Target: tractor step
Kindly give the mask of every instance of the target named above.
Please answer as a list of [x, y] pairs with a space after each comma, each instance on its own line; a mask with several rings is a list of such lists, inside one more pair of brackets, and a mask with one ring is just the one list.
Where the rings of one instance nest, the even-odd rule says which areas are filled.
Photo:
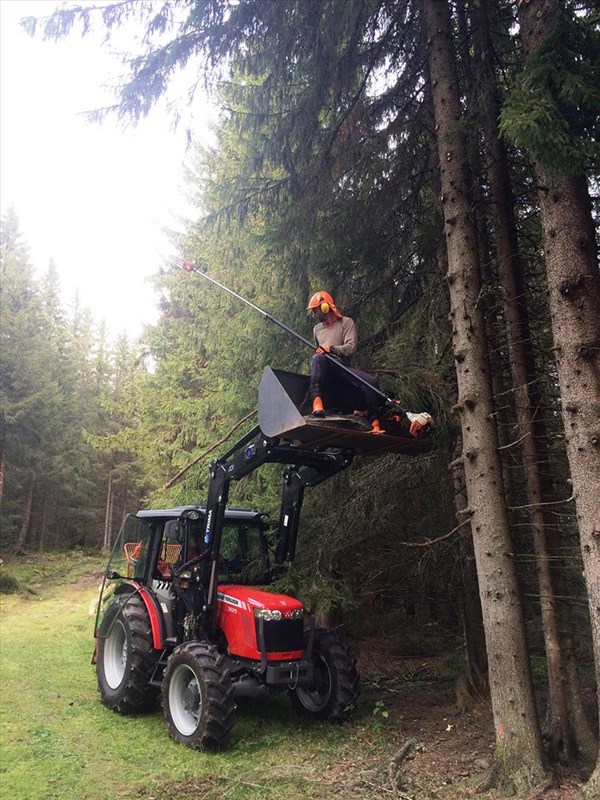
[[172, 647], [167, 647], [162, 651], [158, 660], [155, 665], [153, 672], [149, 681], [149, 685], [159, 688], [162, 686], [162, 680], [165, 667], [169, 656], [172, 652]]
[[[327, 415], [323, 417], [316, 417], [311, 414], [311, 405], [308, 399], [310, 380], [307, 376], [276, 369], [266, 366], [263, 372], [258, 392], [258, 419], [261, 432], [268, 437], [275, 437], [312, 448], [334, 447], [351, 449], [358, 454], [372, 456], [393, 452], [409, 456], [415, 456], [428, 452], [431, 448], [431, 439], [415, 439], [399, 425], [394, 425], [393, 433], [386, 431], [375, 433], [370, 422], [363, 417], [354, 415]], [[385, 422], [381, 421], [381, 427], [385, 428]]]

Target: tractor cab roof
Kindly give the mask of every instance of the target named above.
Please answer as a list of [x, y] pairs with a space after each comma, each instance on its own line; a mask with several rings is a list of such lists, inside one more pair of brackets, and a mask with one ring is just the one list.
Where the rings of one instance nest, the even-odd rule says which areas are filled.
[[[178, 507], [165, 509], [146, 509], [138, 511], [135, 516], [139, 518], [147, 518], [168, 520], [169, 519], [178, 519], [182, 517], [186, 517], [196, 519], [200, 517], [204, 518], [206, 514], [206, 508], [199, 506], [182, 506]], [[258, 523], [265, 519], [267, 513], [254, 510], [244, 509], [225, 509], [225, 522], [235, 522]]]

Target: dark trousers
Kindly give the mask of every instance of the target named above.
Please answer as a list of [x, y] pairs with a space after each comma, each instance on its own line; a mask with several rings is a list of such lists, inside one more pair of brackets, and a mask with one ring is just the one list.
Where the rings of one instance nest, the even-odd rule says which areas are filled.
[[[311, 397], [320, 396], [327, 411], [335, 411], [339, 413], [351, 413], [355, 410], [366, 411], [376, 410], [381, 404], [381, 398], [361, 383], [360, 378], [376, 389], [379, 388], [377, 379], [372, 375], [362, 370], [355, 368], [350, 368], [352, 375], [340, 368], [328, 357], [324, 354], [315, 354], [311, 361]], [[359, 380], [353, 380], [353, 374]]]

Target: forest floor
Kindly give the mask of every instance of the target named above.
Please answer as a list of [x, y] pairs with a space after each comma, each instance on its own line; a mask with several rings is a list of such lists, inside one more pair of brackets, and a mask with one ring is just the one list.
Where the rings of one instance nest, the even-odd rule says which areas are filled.
[[[390, 658], [389, 651], [383, 660], [385, 641], [365, 641], [361, 659], [361, 671], [397, 722], [387, 733], [397, 749], [387, 767], [388, 785], [385, 796], [414, 800], [467, 800], [472, 797], [481, 800], [498, 800], [507, 796], [495, 790], [481, 791], [492, 766], [495, 743], [492, 713], [489, 696], [474, 698], [468, 711], [458, 711], [453, 682], [449, 682], [440, 675], [439, 658]], [[579, 800], [585, 770], [560, 769], [552, 775], [547, 784], [522, 795], [518, 800]], [[402, 760], [398, 770], [395, 765], [399, 756]], [[386, 662], [385, 672], [378, 666]]]
[[[387, 641], [373, 638], [356, 643], [364, 688], [354, 718], [340, 727], [297, 719], [286, 696], [238, 702], [237, 715], [229, 747], [221, 753], [197, 753], [170, 741], [158, 703], [155, 712], [137, 717], [123, 717], [109, 712], [99, 702], [94, 672], [90, 664], [93, 621], [88, 612], [97, 594], [101, 566], [95, 557], [74, 554], [70, 556], [32, 557], [7, 566], [19, 580], [19, 592], [0, 596], [2, 634], [0, 695], [2, 763], [0, 767], [0, 794], [13, 800], [216, 800], [470, 800], [501, 800], [500, 792], [479, 790], [493, 762], [494, 736], [489, 699], [480, 697], [468, 713], [457, 714], [452, 680], [440, 659], [391, 657]], [[577, 800], [583, 776], [574, 770], [561, 772], [553, 784], [522, 796], [517, 800]]]

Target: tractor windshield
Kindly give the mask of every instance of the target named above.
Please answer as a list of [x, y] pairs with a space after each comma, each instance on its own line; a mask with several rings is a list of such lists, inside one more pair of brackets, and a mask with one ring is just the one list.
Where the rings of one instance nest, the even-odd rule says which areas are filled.
[[132, 515], [127, 515], [115, 540], [104, 575], [98, 599], [95, 626], [97, 632], [99, 618], [105, 603], [112, 593], [112, 589], [108, 588], [109, 582], [123, 578], [143, 578], [145, 574], [148, 547], [153, 527], [152, 521], [141, 519]]
[[225, 523], [223, 527], [220, 553], [223, 560], [222, 566], [223, 570], [233, 582], [252, 585], [268, 583], [269, 579], [269, 567], [268, 548], [265, 535], [262, 527], [257, 525], [242, 524], [236, 523]]
[[146, 567], [153, 533], [157, 522], [150, 519], [144, 519], [131, 515], [127, 515], [115, 540], [106, 570], [106, 575], [110, 578], [114, 577], [129, 578], [140, 580], [144, 579], [146, 574]]

